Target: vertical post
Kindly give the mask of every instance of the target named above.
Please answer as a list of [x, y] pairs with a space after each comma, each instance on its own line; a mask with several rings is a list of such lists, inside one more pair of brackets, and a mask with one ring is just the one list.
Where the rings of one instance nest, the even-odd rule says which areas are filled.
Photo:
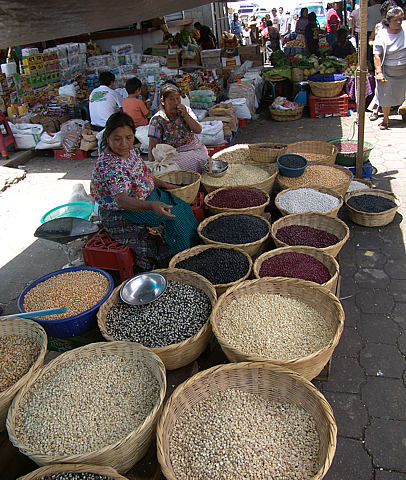
[[360, 21], [359, 44], [359, 92], [355, 91], [358, 96], [357, 108], [358, 116], [358, 147], [356, 161], [356, 176], [361, 179], [362, 176], [363, 155], [365, 120], [365, 112], [366, 102], [365, 96], [366, 86], [367, 64], [367, 14], [368, 0], [360, 0]]

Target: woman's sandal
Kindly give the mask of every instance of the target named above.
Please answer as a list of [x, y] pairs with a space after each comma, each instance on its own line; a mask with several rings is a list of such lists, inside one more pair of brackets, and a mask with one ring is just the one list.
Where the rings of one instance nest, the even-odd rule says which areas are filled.
[[374, 112], [370, 115], [369, 119], [370, 121], [374, 121], [378, 119], [379, 117], [378, 113]]
[[389, 129], [389, 123], [385, 123], [383, 122], [380, 124], [379, 125], [380, 130], [385, 130]]

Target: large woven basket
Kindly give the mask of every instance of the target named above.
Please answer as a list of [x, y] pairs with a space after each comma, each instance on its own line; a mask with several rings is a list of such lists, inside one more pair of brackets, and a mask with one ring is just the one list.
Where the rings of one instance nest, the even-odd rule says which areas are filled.
[[249, 144], [238, 144], [231, 146], [213, 154], [212, 159], [215, 160], [222, 160], [228, 163], [250, 163], [253, 161], [250, 148], [249, 150]]
[[45, 476], [50, 477], [53, 475], [63, 473], [92, 473], [105, 476], [112, 480], [128, 480], [127, 478], [121, 475], [113, 468], [105, 466], [101, 466], [81, 464], [55, 464], [50, 466], [41, 467], [32, 472], [21, 477], [17, 480], [36, 480], [45, 477]]
[[[243, 161], [242, 164], [251, 164], [260, 167], [268, 172], [269, 176], [263, 180], [259, 182], [247, 185], [228, 185], [228, 174], [224, 175], [221, 185], [213, 185], [210, 180], [210, 176], [205, 173], [202, 177], [202, 184], [208, 193], [210, 193], [221, 188], [233, 186], [237, 187], [252, 188], [256, 188], [261, 190], [265, 193], [269, 194], [272, 190], [278, 173], [278, 169], [276, 164], [264, 165], [259, 164], [255, 164], [251, 161]], [[241, 163], [239, 162], [229, 162], [232, 163]]]
[[290, 144], [287, 147], [286, 153], [291, 153], [298, 154], [306, 158], [309, 164], [315, 162], [328, 165], [334, 165], [338, 152], [336, 147], [330, 143], [321, 141], [304, 141]]
[[27, 373], [21, 377], [18, 381], [5, 390], [0, 393], [0, 432], [4, 430], [8, 411], [13, 399], [17, 393], [29, 380], [34, 374], [43, 364], [47, 349], [47, 336], [42, 326], [32, 320], [28, 319], [18, 318], [20, 319], [2, 320], [0, 322], [0, 336], [18, 335], [24, 337], [29, 338], [37, 342], [40, 347], [40, 352], [37, 358], [31, 366]]
[[262, 204], [257, 206], [242, 208], [235, 208], [217, 207], [210, 204], [210, 202], [216, 194], [222, 190], [231, 190], [243, 187], [222, 187], [212, 192], [205, 196], [204, 202], [208, 210], [211, 215], [215, 215], [221, 213], [245, 213], [259, 215], [263, 214], [267, 205], [269, 204], [270, 200], [269, 194], [257, 188], [247, 187], [255, 191], [261, 191], [266, 197], [266, 201]]
[[[198, 225], [197, 232], [199, 236], [205, 244], [220, 246], [224, 245], [237, 248], [242, 250], [248, 254], [252, 256], [256, 254], [269, 237], [269, 234], [258, 240], [257, 241], [243, 244], [228, 244], [215, 241], [205, 237], [202, 233], [203, 228], [210, 222], [213, 221], [222, 216], [233, 215], [239, 215], [235, 213], [221, 213], [205, 219]], [[271, 224], [266, 219], [259, 215], [252, 215], [259, 218], [261, 218], [268, 226], [270, 232], [271, 229]]]
[[303, 214], [294, 214], [283, 217], [274, 222], [271, 229], [271, 235], [277, 248], [289, 246], [276, 237], [277, 232], [280, 228], [292, 225], [302, 225], [326, 231], [337, 236], [339, 240], [339, 242], [333, 245], [318, 249], [335, 257], [336, 257], [348, 239], [350, 234], [348, 226], [340, 219], [331, 217], [318, 213], [305, 213]]
[[[164, 347], [152, 348], [150, 350], [160, 357], [166, 369], [173, 370], [187, 365], [195, 360], [206, 348], [210, 338], [211, 330], [209, 319], [197, 334], [179, 343], [169, 345]], [[159, 269], [153, 271], [160, 273], [170, 280], [191, 285], [201, 290], [208, 296], [213, 308], [217, 299], [216, 291], [212, 284], [204, 277], [194, 272], [188, 270], [173, 268]], [[108, 334], [106, 326], [107, 315], [113, 305], [117, 303], [121, 303], [120, 294], [121, 285], [113, 291], [109, 298], [102, 306], [98, 313], [98, 326], [103, 336], [107, 341], [114, 342], [114, 338]]]
[[278, 174], [278, 182], [281, 189], [302, 187], [316, 184], [315, 180], [310, 178], [309, 176], [314, 166], [322, 166], [326, 173], [325, 175], [326, 179], [333, 178], [336, 171], [342, 173], [340, 182], [333, 185], [327, 184], [320, 184], [319, 186], [331, 189], [344, 197], [353, 178], [352, 172], [347, 168], [337, 165], [324, 165], [323, 163], [315, 162], [306, 167], [305, 173], [301, 176], [296, 178], [286, 177], [282, 175]]
[[199, 190], [201, 180], [201, 176], [198, 172], [186, 170], [177, 170], [175, 171], [171, 171], [157, 176], [157, 178], [166, 182], [176, 184], [187, 184], [185, 186], [169, 190], [168, 191], [179, 198], [183, 200], [187, 203], [192, 203], [195, 199]]
[[[395, 194], [388, 191], [377, 189], [372, 189], [368, 190], [356, 190], [345, 195], [345, 202], [350, 220], [357, 224], [368, 227], [385, 226], [392, 222], [401, 203], [401, 199]], [[396, 206], [390, 209], [380, 213], [369, 213], [360, 211], [352, 207], [348, 203], [348, 199], [365, 194], [385, 198], [394, 202]]]
[[311, 480], [321, 480], [326, 474], [331, 464], [335, 454], [337, 430], [336, 423], [330, 406], [322, 394], [306, 379], [294, 372], [284, 368], [264, 362], [246, 362], [216, 366], [195, 375], [179, 386], [171, 396], [165, 406], [157, 428], [157, 447], [158, 459], [163, 473], [168, 480], [177, 480], [171, 462], [170, 445], [173, 429], [179, 417], [194, 407], [203, 400], [218, 392], [234, 388], [250, 393], [262, 395], [268, 400], [280, 402], [288, 402], [304, 409], [314, 418], [319, 435], [320, 448], [319, 453], [319, 469]]
[[327, 98], [336, 97], [340, 94], [347, 80], [339, 80], [341, 81], [325, 82], [318, 82], [308, 81], [308, 83], [314, 96]]
[[250, 151], [253, 161], [260, 163], [274, 163], [279, 155], [286, 153], [288, 145], [284, 144], [270, 143], [259, 143], [255, 144], [250, 144], [249, 147]]
[[[6, 424], [10, 442], [39, 466], [58, 463], [76, 463], [81, 464], [104, 465], [112, 467], [121, 473], [125, 473], [146, 454], [155, 433], [156, 424], [161, 412], [166, 390], [166, 378], [165, 367], [159, 358], [150, 350], [141, 345], [128, 342], [118, 342], [110, 343], [100, 342], [87, 345], [64, 353], [53, 360], [33, 376], [20, 391], [15, 398], [9, 410]], [[160, 385], [160, 392], [158, 401], [142, 424], [121, 440], [95, 451], [83, 454], [64, 456], [52, 456], [30, 448], [22, 444], [16, 434], [16, 420], [19, 416], [22, 407], [34, 384], [42, 379], [46, 375], [79, 358], [98, 358], [112, 355], [117, 355], [137, 361], [142, 361], [149, 369]], [[78, 405], [79, 412], [82, 406]]]
[[286, 189], [279, 192], [275, 198], [275, 205], [279, 210], [283, 216], [290, 215], [294, 212], [287, 211], [280, 206], [280, 198], [289, 191], [293, 191], [302, 188], [307, 188], [323, 193], [333, 196], [339, 200], [339, 205], [335, 208], [325, 212], [318, 212], [331, 217], [336, 217], [339, 211], [343, 205], [343, 197], [335, 191], [330, 189], [321, 187], [316, 185], [307, 185], [306, 187], [302, 187]]
[[288, 110], [284, 110], [276, 109], [271, 106], [269, 108], [272, 119], [276, 121], [283, 122], [299, 120], [302, 117], [303, 111], [304, 106], [303, 105], [299, 107], [294, 109]]
[[[266, 361], [295, 371], [309, 380], [315, 378], [329, 361], [340, 339], [343, 330], [345, 314], [340, 302], [335, 296], [324, 287], [304, 280], [279, 277], [266, 277], [259, 279], [245, 281], [227, 290], [220, 298], [210, 317], [213, 331], [224, 353], [231, 362], [252, 361]], [[330, 341], [325, 347], [306, 356], [288, 360], [261, 357], [254, 354], [248, 354], [232, 346], [229, 342], [220, 332], [221, 316], [226, 307], [235, 299], [244, 295], [251, 295], [255, 293], [270, 294], [278, 294], [284, 297], [294, 298], [313, 308], [322, 315], [326, 322], [333, 326], [334, 334]]]
[[294, 246], [292, 247], [281, 247], [264, 253], [255, 260], [253, 268], [253, 273], [256, 279], [263, 278], [259, 274], [263, 262], [275, 256], [285, 253], [299, 253], [309, 255], [320, 261], [328, 270], [331, 276], [330, 280], [320, 285], [330, 290], [333, 294], [335, 292], [339, 274], [339, 265], [335, 258], [325, 252], [313, 247], [299, 246]]
[[188, 258], [195, 256], [204, 251], [213, 248], [219, 248], [226, 249], [237, 250], [244, 255], [247, 259], [249, 263], [249, 267], [247, 273], [241, 278], [236, 281], [225, 284], [214, 284], [216, 291], [218, 297], [225, 291], [232, 286], [245, 280], [249, 277], [252, 267], [252, 260], [249, 254], [242, 250], [234, 247], [222, 245], [199, 245], [180, 252], [173, 257], [172, 258], [169, 264], [169, 268], [177, 268], [177, 264], [182, 261]]

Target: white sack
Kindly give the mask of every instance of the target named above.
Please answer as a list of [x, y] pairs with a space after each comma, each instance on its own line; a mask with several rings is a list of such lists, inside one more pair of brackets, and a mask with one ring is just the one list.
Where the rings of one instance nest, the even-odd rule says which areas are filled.
[[224, 138], [223, 121], [211, 121], [207, 122], [202, 122], [202, 133], [197, 135], [197, 136], [201, 142], [205, 145], [219, 145], [224, 143]]
[[252, 117], [250, 109], [246, 98], [234, 98], [227, 100], [222, 103], [230, 103], [233, 105], [237, 118], [242, 119], [251, 119]]

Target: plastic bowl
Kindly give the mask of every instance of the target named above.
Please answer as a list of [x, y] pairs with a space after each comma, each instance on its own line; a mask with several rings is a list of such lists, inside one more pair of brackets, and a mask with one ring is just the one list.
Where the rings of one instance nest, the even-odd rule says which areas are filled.
[[89, 219], [94, 209], [93, 203], [89, 202], [74, 202], [66, 204], [53, 208], [42, 216], [41, 221], [42, 224], [46, 222], [57, 218], [68, 217], [72, 217], [79, 218], [87, 220]]
[[77, 315], [61, 319], [53, 320], [45, 320], [32, 317], [33, 320], [41, 325], [49, 336], [63, 338], [79, 335], [89, 330], [95, 326], [97, 322], [97, 313], [100, 306], [106, 301], [113, 291], [114, 285], [114, 281], [110, 274], [100, 269], [92, 267], [73, 267], [59, 270], [58, 270], [41, 277], [33, 282], [23, 290], [18, 299], [17, 305], [19, 313], [25, 312], [23, 306], [24, 302], [24, 298], [28, 291], [40, 283], [54, 276], [72, 271], [87, 270], [99, 272], [107, 278], [109, 282], [109, 287], [108, 291], [101, 301], [88, 310]]
[[[281, 155], [277, 158], [277, 163], [279, 170], [280, 174], [292, 178], [301, 176], [308, 164], [308, 162], [305, 157], [295, 154], [288, 154], [290, 153]], [[299, 161], [302, 166], [293, 168], [284, 165], [284, 161], [290, 160], [289, 159]]]

